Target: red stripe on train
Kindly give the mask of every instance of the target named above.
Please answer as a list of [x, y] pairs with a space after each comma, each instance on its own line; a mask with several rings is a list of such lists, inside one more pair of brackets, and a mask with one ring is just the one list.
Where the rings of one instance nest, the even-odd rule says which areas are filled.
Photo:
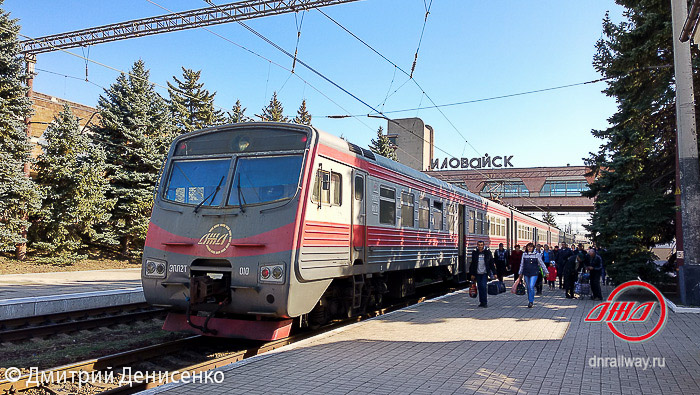
[[[207, 240], [203, 240], [205, 235], [198, 239], [189, 238], [176, 235], [150, 222], [145, 245], [157, 250], [195, 256], [210, 257], [220, 257], [225, 258], [263, 255], [291, 250], [295, 225], [291, 223], [269, 231], [247, 237], [235, 239], [231, 238], [228, 244], [223, 239], [221, 244], [212, 243], [207, 245]], [[252, 246], [253, 245], [257, 248], [245, 248]]]

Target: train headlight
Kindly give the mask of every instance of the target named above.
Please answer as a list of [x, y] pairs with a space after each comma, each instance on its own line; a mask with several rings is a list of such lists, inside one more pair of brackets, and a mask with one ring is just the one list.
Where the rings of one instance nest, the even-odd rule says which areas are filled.
[[154, 278], [166, 278], [166, 262], [151, 259], [147, 259], [145, 263], [144, 276]]
[[260, 266], [260, 276], [259, 281], [263, 283], [275, 283], [280, 284], [284, 283], [284, 264], [265, 264]]

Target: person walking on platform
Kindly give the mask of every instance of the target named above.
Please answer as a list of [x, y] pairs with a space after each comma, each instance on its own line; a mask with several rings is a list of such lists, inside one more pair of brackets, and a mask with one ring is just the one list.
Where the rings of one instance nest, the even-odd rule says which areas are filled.
[[546, 266], [542, 258], [542, 254], [536, 252], [533, 243], [528, 243], [525, 248], [525, 251], [522, 256], [519, 272], [519, 278], [522, 282], [524, 278], [527, 289], [528, 301], [528, 308], [532, 307], [534, 303], [535, 287], [541, 269], [546, 272], [547, 270]]
[[479, 307], [487, 308], [487, 283], [489, 274], [496, 272], [493, 262], [493, 258], [490, 250], [484, 248], [484, 241], [478, 241], [477, 248], [472, 253], [471, 262], [469, 267], [469, 271], [472, 281], [476, 281], [478, 291], [479, 303], [480, 301]]
[[574, 297], [575, 284], [578, 278], [578, 273], [584, 262], [584, 258], [583, 254], [572, 254], [566, 261], [563, 266], [564, 276], [564, 287], [567, 299], [573, 299]]
[[506, 268], [509, 257], [509, 252], [504, 247], [503, 243], [500, 243], [498, 249], [494, 252], [493, 257], [495, 262], [496, 272], [497, 277], [500, 282], [503, 282], [503, 279], [506, 273]]
[[562, 289], [564, 288], [563, 281], [564, 271], [564, 267], [568, 259], [574, 254], [572, 250], [568, 247], [567, 243], [563, 242], [561, 247], [555, 259], [556, 263], [557, 272], [559, 281], [559, 288]]
[[[544, 263], [547, 268], [552, 264], [553, 258], [553, 254], [546, 243], [543, 248], [539, 251], [542, 257]], [[536, 295], [542, 295], [543, 284], [546, 280], [545, 278], [548, 274], [548, 269], [545, 269], [544, 272], [540, 272], [537, 279], [536, 288]]]
[[521, 259], [523, 253], [520, 248], [520, 245], [516, 245], [514, 249], [510, 254], [509, 259], [509, 265], [515, 279], [518, 277]]
[[590, 274], [590, 279], [591, 291], [592, 295], [590, 299], [602, 301], [601, 278], [601, 274], [603, 267], [603, 262], [601, 257], [597, 253], [595, 249], [591, 248], [588, 252], [589, 259], [587, 263], [588, 265], [587, 269], [589, 270]]

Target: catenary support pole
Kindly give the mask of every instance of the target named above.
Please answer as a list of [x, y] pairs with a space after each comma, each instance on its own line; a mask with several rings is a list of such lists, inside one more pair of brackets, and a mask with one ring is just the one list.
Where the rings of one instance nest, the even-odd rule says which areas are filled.
[[680, 267], [679, 278], [681, 282], [681, 303], [689, 305], [700, 305], [700, 164], [698, 160], [697, 135], [695, 113], [690, 46], [689, 42], [682, 43], [679, 38], [688, 14], [687, 0], [671, 0], [672, 10], [672, 24], [675, 79], [676, 83], [676, 101], [678, 160], [680, 180], [680, 188], [683, 241], [682, 247], [678, 245], [679, 257], [683, 257], [683, 263]]

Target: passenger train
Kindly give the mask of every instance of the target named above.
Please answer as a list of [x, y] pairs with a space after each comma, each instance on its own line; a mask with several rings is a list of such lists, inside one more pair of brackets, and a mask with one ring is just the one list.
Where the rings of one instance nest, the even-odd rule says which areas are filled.
[[317, 326], [334, 318], [351, 316], [390, 298], [400, 298], [415, 292], [416, 286], [432, 279], [466, 282], [467, 255], [480, 239], [493, 249], [501, 242], [508, 248], [529, 242], [559, 243], [560, 233], [557, 228], [381, 156], [310, 126], [265, 122], [219, 126], [178, 136], [171, 146], [156, 193], [143, 256], [142, 281], [147, 302], [170, 309], [163, 329], [215, 336], [270, 340], [288, 336], [294, 323], [303, 326]]

